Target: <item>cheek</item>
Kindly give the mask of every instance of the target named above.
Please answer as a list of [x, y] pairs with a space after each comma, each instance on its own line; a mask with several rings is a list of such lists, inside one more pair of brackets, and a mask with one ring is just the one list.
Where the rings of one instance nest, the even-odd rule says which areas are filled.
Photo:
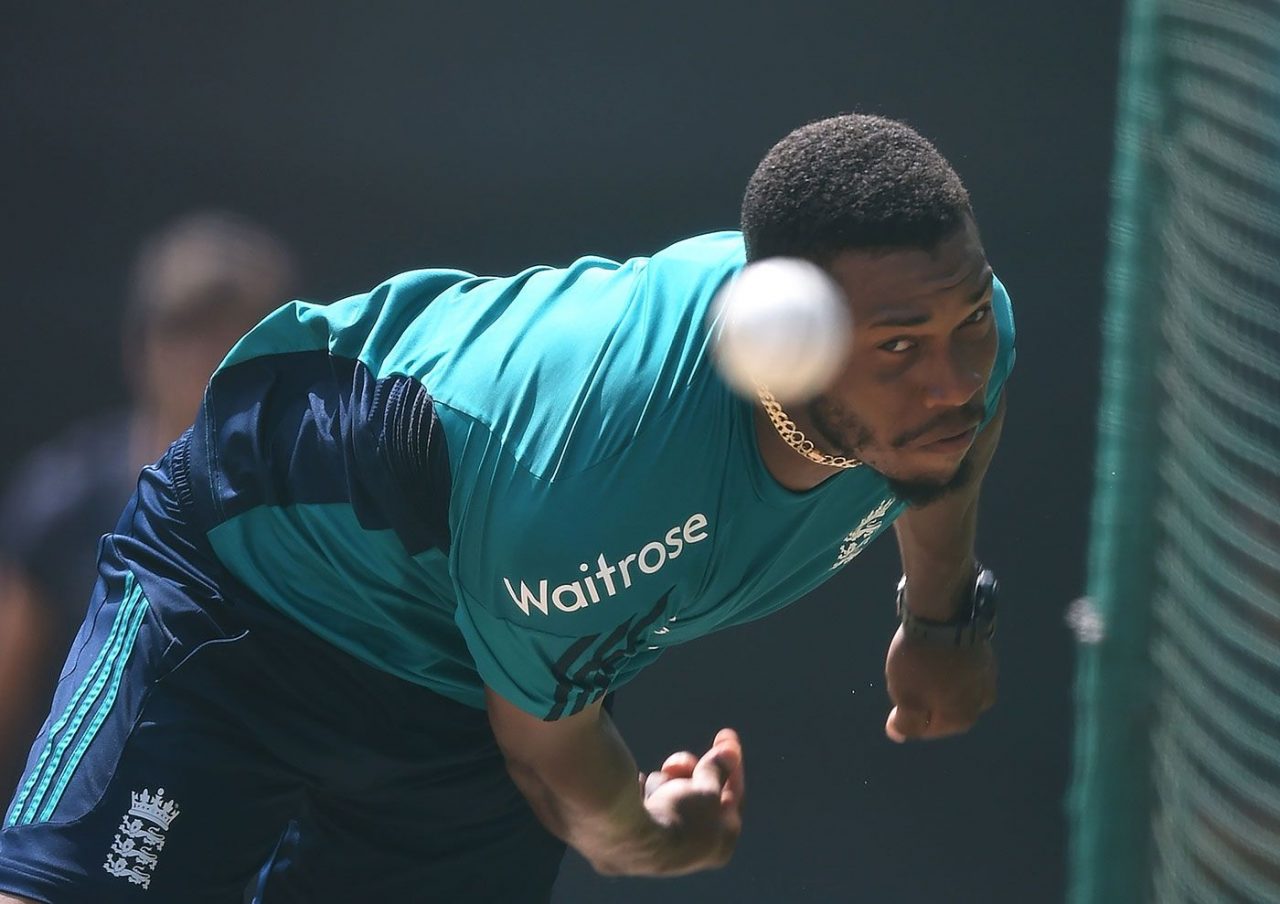
[[900, 372], [890, 372], [876, 375], [864, 388], [865, 407], [869, 424], [875, 427], [876, 436], [886, 442], [921, 422], [928, 414], [921, 402], [921, 394], [907, 375]]
[[909, 417], [908, 400], [900, 384], [891, 383], [882, 385], [876, 381], [866, 381], [843, 398], [849, 401], [839, 405], [839, 421], [843, 441], [848, 445], [857, 444], [868, 456], [878, 450], [883, 454], [892, 453], [891, 440], [896, 434], [901, 432]]

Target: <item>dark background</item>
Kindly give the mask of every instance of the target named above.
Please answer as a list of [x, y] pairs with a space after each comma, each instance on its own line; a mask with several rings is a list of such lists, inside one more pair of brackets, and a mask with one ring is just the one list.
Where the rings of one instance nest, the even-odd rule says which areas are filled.
[[623, 4], [345, 4], [327, 0], [305, 4], [4, 4], [0, 41], [2, 379], [6, 416], [0, 436], [0, 479], [24, 450], [66, 422], [124, 397], [116, 335], [126, 266], [141, 235], [193, 206], [215, 204], [246, 212], [286, 235], [303, 256], [305, 296], [324, 300], [363, 291], [397, 270], [440, 265], [495, 273], [592, 254], [644, 255], [688, 234], [735, 225], [741, 187], [768, 145], [804, 121], [851, 109], [903, 117], [935, 141], [962, 174], [973, 196], [990, 259], [1014, 298], [1020, 345], [1005, 436], [985, 492], [980, 552], [1003, 581], [1001, 702], [967, 738], [900, 748], [884, 739], [883, 653], [891, 633], [896, 551], [884, 540], [811, 598], [768, 620], [674, 651], [619, 697], [618, 719], [642, 765], [653, 768], [673, 749], [704, 749], [718, 726], [735, 725], [745, 738], [750, 790], [746, 829], [733, 864], [723, 872], [673, 881], [600, 880], [572, 856], [560, 882], [557, 902], [1054, 902], [1063, 899], [1065, 834], [1062, 805], [1069, 767], [1071, 643], [1061, 612], [1082, 586], [1120, 3], [1108, 2], [710, 2]]

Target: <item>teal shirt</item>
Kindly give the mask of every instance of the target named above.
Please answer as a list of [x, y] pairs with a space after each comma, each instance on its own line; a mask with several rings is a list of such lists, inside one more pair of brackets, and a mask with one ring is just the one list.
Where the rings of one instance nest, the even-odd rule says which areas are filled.
[[[213, 527], [208, 536], [226, 566], [267, 602], [346, 651], [380, 668], [467, 704], [482, 707], [484, 684], [539, 718], [569, 716], [636, 675], [668, 646], [764, 616], [804, 595], [846, 565], [903, 510], [882, 477], [867, 466], [841, 472], [811, 491], [796, 494], [778, 485], [763, 466], [756, 444], [750, 403], [731, 392], [716, 374], [708, 353], [707, 309], [718, 288], [744, 265], [741, 234], [725, 232], [688, 239], [650, 257], [619, 262], [587, 257], [564, 269], [536, 268], [506, 279], [479, 277], [455, 271], [417, 271], [393, 278], [369, 294], [323, 306], [295, 302], [274, 313], [235, 347], [214, 378], [209, 397], [216, 399], [220, 376], [265, 358], [289, 364], [318, 354], [353, 363], [374, 382], [410, 378], [428, 391], [448, 450], [447, 544], [408, 550], [401, 536], [345, 499], [257, 501]], [[987, 398], [992, 411], [1014, 360], [1014, 328], [1008, 295], [997, 281], [993, 306], [1000, 344]], [[336, 470], [357, 488], [372, 465], [336, 442], [313, 454], [346, 458]], [[255, 417], [252, 431], [271, 432], [270, 416]]]

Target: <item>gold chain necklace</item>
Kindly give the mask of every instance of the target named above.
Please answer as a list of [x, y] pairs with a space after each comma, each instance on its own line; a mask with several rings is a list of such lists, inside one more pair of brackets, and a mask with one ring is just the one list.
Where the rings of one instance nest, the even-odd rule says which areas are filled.
[[807, 459], [818, 464], [841, 469], [851, 469], [860, 466], [863, 462], [854, 458], [825, 454], [817, 450], [813, 442], [798, 429], [795, 423], [786, 413], [777, 399], [764, 386], [757, 386], [757, 393], [761, 404], [781, 439], [791, 448]]

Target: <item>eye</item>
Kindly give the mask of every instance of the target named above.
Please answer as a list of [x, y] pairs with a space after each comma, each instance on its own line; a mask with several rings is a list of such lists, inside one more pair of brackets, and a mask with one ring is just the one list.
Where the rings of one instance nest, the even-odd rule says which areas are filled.
[[892, 354], [902, 354], [915, 348], [917, 344], [915, 340], [906, 338], [897, 338], [881, 344], [877, 347]]
[[963, 321], [962, 325], [968, 325], [981, 323], [987, 320], [991, 314], [991, 304], [987, 303], [973, 312]]

